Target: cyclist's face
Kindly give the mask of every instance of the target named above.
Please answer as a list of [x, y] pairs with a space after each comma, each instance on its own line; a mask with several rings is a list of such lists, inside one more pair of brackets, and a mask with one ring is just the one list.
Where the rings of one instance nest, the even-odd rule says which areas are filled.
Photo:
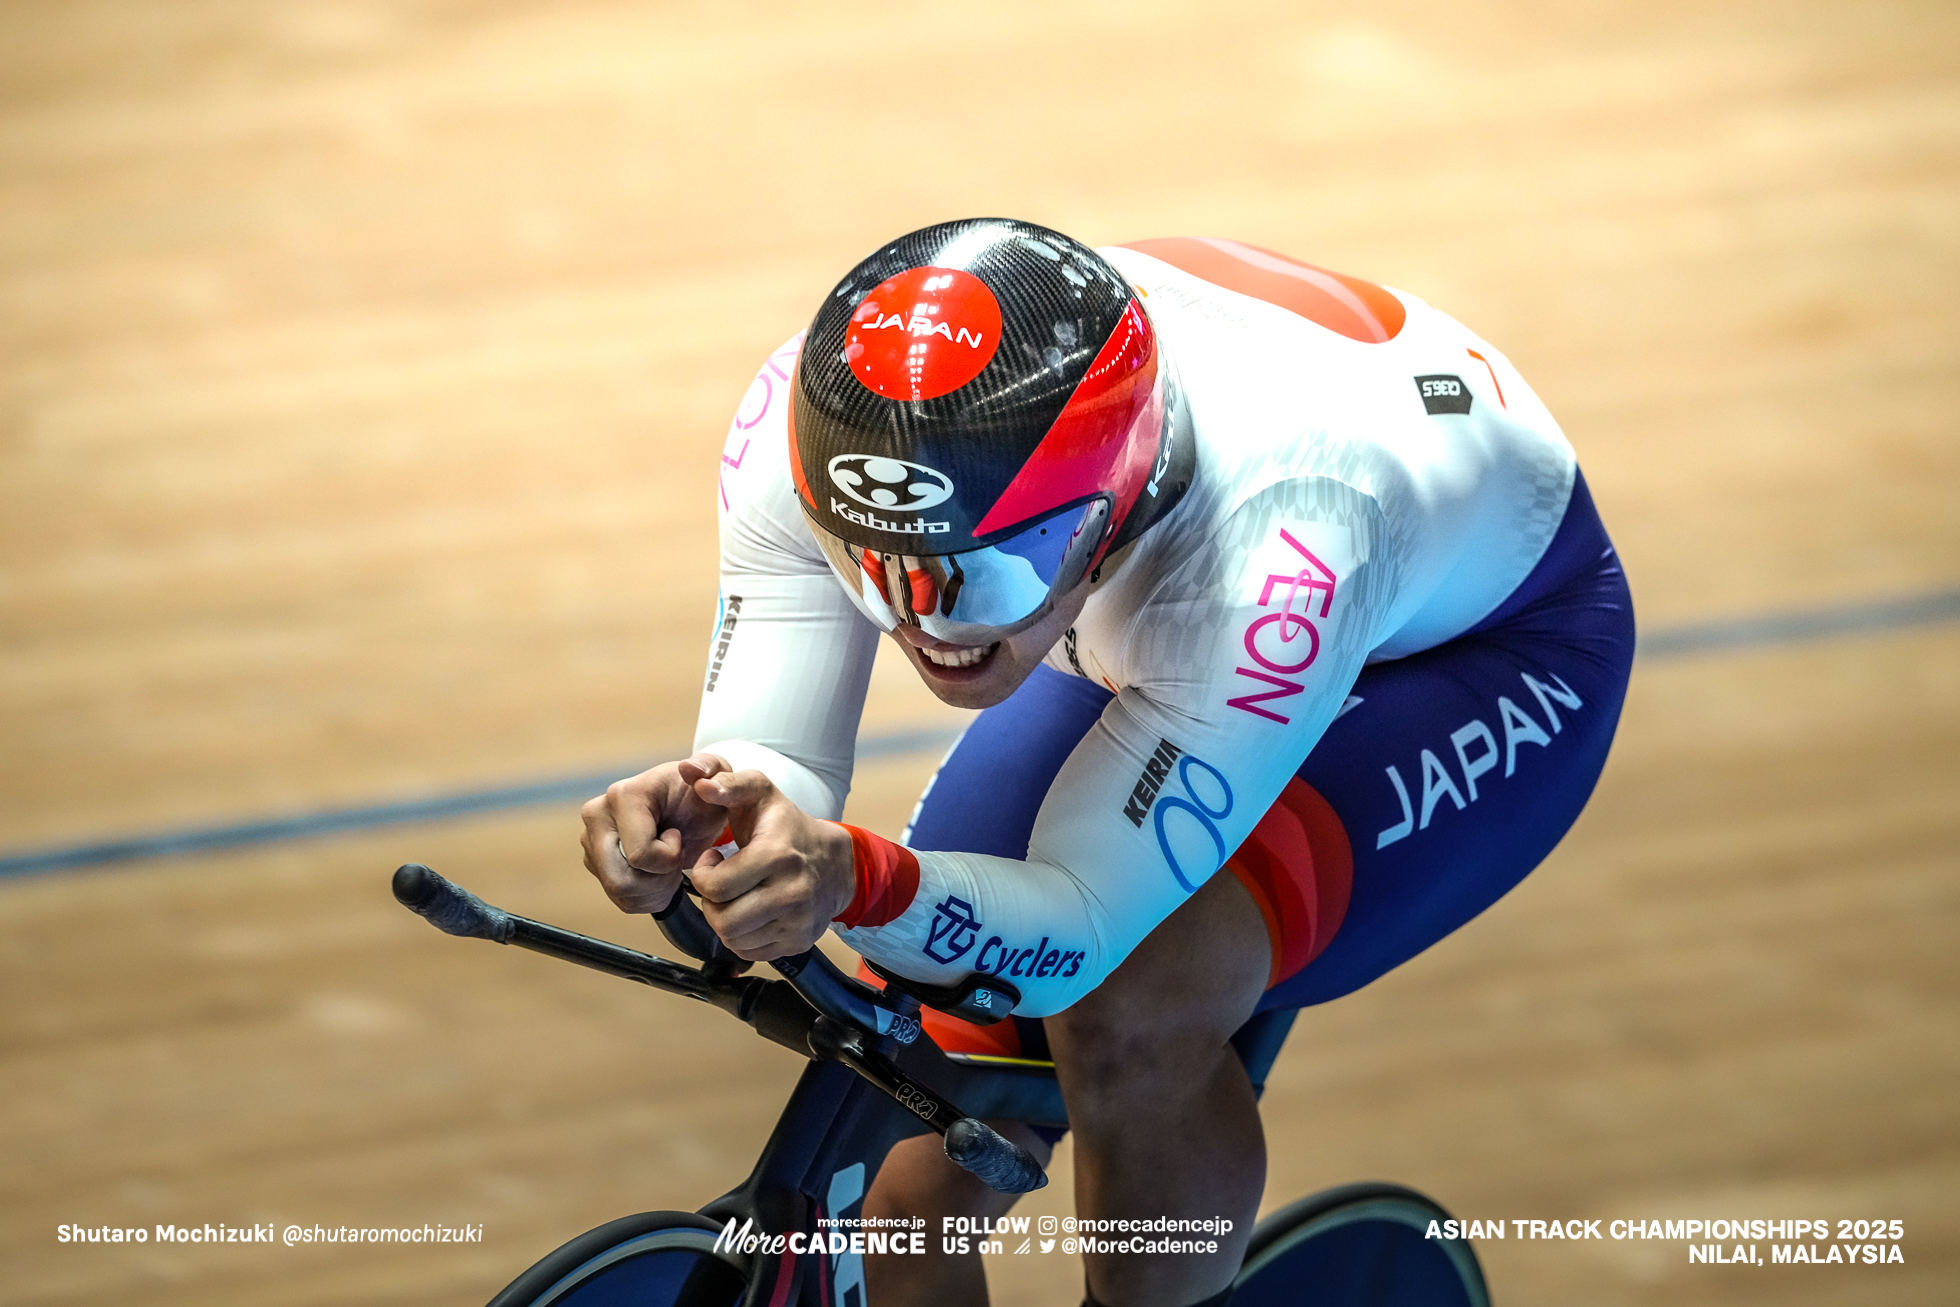
[[958, 646], [934, 639], [915, 626], [901, 624], [892, 634], [929, 688], [943, 701], [958, 707], [980, 709], [1000, 704], [1020, 686], [1079, 615], [1091, 588], [1087, 580], [1056, 601], [1050, 612], [1031, 627], [989, 646]]

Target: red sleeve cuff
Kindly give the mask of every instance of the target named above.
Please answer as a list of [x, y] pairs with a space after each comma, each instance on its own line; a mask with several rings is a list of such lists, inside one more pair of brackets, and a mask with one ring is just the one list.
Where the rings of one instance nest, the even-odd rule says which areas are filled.
[[903, 846], [851, 825], [836, 823], [849, 833], [852, 841], [856, 891], [851, 903], [833, 920], [846, 928], [882, 926], [897, 918], [908, 908], [916, 895], [919, 881], [919, 867], [915, 855]]

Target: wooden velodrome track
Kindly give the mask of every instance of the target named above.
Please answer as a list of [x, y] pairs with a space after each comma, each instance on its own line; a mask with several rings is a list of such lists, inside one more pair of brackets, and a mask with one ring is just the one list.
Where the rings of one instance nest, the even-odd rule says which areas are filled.
[[[1959, 578], [1960, 11], [1948, 3], [1246, 4], [784, 5], [96, 2], [5, 5], [0, 82], [0, 853], [449, 791], [657, 757], [687, 740], [712, 606], [716, 451], [749, 375], [844, 269], [885, 236], [949, 215], [1008, 212], [1100, 242], [1176, 233], [1227, 234], [1417, 292], [1501, 344], [1566, 424], [1628, 565], [1646, 629], [1950, 592]], [[1903, 1266], [1689, 1266], [1684, 1243], [1485, 1243], [1503, 1304], [1951, 1303], [1960, 1276], [1960, 858], [1960, 626], [1932, 623], [1644, 660], [1611, 765], [1586, 818], [1538, 875], [1460, 935], [1357, 996], [1303, 1016], [1266, 1098], [1273, 1203], [1349, 1178], [1399, 1178], [1481, 1218], [1902, 1218]], [[715, 1013], [539, 959], [440, 937], [389, 901], [386, 874], [423, 859], [513, 909], [653, 948], [651, 926], [614, 915], [578, 869], [568, 803], [0, 883], [0, 1301], [25, 1304], [472, 1304], [570, 1233], [631, 1210], [696, 1206], [739, 1177], [798, 1066]], [[56, 1225], [481, 1223], [481, 1244], [356, 1249], [60, 1245]], [[861, 768], [855, 818], [894, 835], [933, 758], [918, 752]], [[1079, 1272], [1060, 1256], [993, 1259], [1000, 1303], [1074, 1303]], [[882, 670], [867, 732], [944, 724], [949, 714]], [[1032, 1211], [1067, 1211], [1065, 1154]]]

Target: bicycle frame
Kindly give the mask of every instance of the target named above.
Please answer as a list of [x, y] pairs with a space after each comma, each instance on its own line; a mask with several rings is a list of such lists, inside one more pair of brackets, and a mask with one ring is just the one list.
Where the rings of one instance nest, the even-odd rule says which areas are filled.
[[[739, 1231], [751, 1220], [757, 1232], [818, 1231], [821, 1221], [854, 1218], [889, 1148], [927, 1128], [838, 1062], [814, 1062], [801, 1076], [750, 1176], [736, 1189], [699, 1209], [702, 1215]], [[1051, 1068], [987, 1066], [953, 1060], [924, 1039], [902, 1051], [898, 1062], [916, 1077], [942, 1089], [977, 1116], [1060, 1126], [1068, 1123], [1060, 1089]], [[787, 1247], [774, 1266], [754, 1265], [744, 1307], [794, 1303], [820, 1307], [864, 1307], [862, 1255], [847, 1248], [841, 1252], [795, 1255]], [[1287, 1010], [1258, 1015], [1233, 1041], [1259, 1090], [1296, 1014]], [[939, 1239], [941, 1231], [925, 1230], [927, 1241]]]
[[[1047, 1182], [1033, 1158], [984, 1126], [979, 1117], [1065, 1127], [1066, 1107], [1049, 1063], [1007, 1066], [962, 1060], [918, 1036], [919, 989], [938, 1007], [968, 1017], [999, 1019], [1018, 997], [1004, 982], [979, 977], [956, 990], [937, 990], [889, 976], [883, 992], [846, 976], [816, 950], [770, 964], [785, 980], [761, 981], [719, 943], [693, 903], [681, 894], [656, 918], [670, 943], [704, 962], [698, 969], [504, 912], [417, 864], [407, 864], [395, 874], [395, 897], [447, 933], [512, 944], [721, 1007], [770, 1039], [811, 1059], [744, 1183], [701, 1208], [700, 1214], [741, 1246], [729, 1249], [747, 1276], [742, 1307], [864, 1307], [862, 1240], [833, 1253], [828, 1235], [845, 1229], [821, 1224], [854, 1217], [892, 1145], [933, 1128], [948, 1136], [947, 1154], [997, 1188], [1019, 1193]], [[1258, 1091], [1296, 1015], [1291, 1009], [1255, 1015], [1232, 1039]], [[490, 1305], [531, 1301], [550, 1286], [549, 1258], [512, 1282]], [[962, 1135], [972, 1139], [969, 1158], [957, 1154]]]

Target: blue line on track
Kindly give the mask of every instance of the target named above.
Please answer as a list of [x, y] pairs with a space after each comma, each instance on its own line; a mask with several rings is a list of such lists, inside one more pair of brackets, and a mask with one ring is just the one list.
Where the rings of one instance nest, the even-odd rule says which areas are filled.
[[1719, 620], [1661, 630], [1639, 637], [1638, 653], [1645, 658], [1665, 657], [1780, 644], [1938, 623], [1960, 619], [1960, 589], [1811, 610]]
[[[599, 772], [387, 803], [30, 851], [0, 858], [0, 877], [25, 875], [225, 848], [231, 848], [587, 798], [617, 779], [645, 769], [637, 761]], [[1643, 660], [1761, 647], [1960, 620], [1960, 589], [1874, 602], [1715, 621], [1664, 629], [1640, 637], [1638, 652]], [[954, 730], [931, 728], [860, 737], [856, 753], [860, 760], [944, 749], [957, 737]]]
[[[554, 802], [584, 801], [622, 777], [636, 774], [652, 764], [641, 760], [594, 773], [395, 802], [294, 815], [290, 817], [188, 829], [117, 840], [58, 847], [0, 858], [0, 877], [57, 871], [193, 852], [277, 842], [334, 833], [433, 820]], [[948, 748], [959, 732], [934, 727], [859, 738], [856, 757], [861, 760]]]

